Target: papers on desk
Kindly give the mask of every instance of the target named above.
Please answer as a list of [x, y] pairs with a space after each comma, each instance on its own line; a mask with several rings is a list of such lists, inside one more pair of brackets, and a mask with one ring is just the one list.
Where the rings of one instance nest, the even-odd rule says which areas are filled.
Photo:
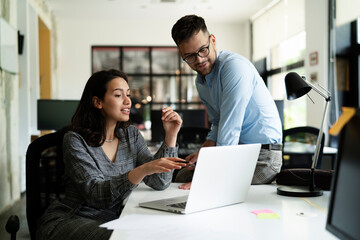
[[[171, 235], [170, 239], [179, 239], [194, 240], [203, 239], [212, 240], [225, 239], [230, 240], [235, 239], [237, 240], [240, 234], [240, 239], [249, 239], [249, 235], [245, 233], [238, 233], [234, 239], [234, 235], [231, 231], [227, 232], [223, 231], [224, 227], [222, 224], [212, 218], [204, 218], [201, 213], [185, 215], [171, 214], [164, 214], [161, 213], [157, 214], [151, 214], [147, 215], [143, 214], [133, 214], [124, 216], [110, 222], [101, 225], [99, 226], [111, 230], [117, 230], [112, 237], [112, 239], [121, 239], [125, 238], [130, 239], [168, 239]], [[163, 218], [167, 218], [165, 222]]]
[[258, 220], [259, 219], [280, 219], [280, 216], [276, 213], [275, 213], [271, 210], [267, 209], [263, 209], [261, 210], [253, 210], [252, 213], [256, 215], [257, 215]]
[[[134, 230], [138, 229], [140, 224], [142, 229], [146, 229], [149, 225], [149, 229], [153, 229], [154, 223], [155, 225], [159, 222], [159, 223], [162, 221], [156, 221], [158, 220], [151, 215], [146, 216], [138, 214], [134, 214], [132, 215], [128, 215], [112, 221], [100, 225], [100, 227], [110, 229], [108, 230], [123, 229], [130, 230]], [[150, 228], [149, 222], [152, 222], [151, 226]]]

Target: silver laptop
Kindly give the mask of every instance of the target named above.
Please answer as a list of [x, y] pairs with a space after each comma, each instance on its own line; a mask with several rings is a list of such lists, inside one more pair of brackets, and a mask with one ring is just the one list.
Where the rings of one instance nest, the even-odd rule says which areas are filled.
[[243, 144], [241, 145], [209, 147], [201, 148], [198, 158], [189, 194], [185, 196], [165, 199], [148, 202], [139, 203], [139, 206], [142, 207], [184, 214], [192, 213], [239, 203], [244, 201], [247, 195], [254, 173], [261, 146], [261, 144]]

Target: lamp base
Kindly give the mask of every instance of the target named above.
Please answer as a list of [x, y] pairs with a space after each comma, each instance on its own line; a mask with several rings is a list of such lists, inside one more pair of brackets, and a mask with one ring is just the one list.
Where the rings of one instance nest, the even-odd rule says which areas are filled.
[[309, 186], [282, 186], [277, 188], [277, 194], [285, 196], [300, 197], [314, 197], [323, 195], [323, 191], [319, 188], [315, 187], [313, 191], [312, 192], [309, 188]]

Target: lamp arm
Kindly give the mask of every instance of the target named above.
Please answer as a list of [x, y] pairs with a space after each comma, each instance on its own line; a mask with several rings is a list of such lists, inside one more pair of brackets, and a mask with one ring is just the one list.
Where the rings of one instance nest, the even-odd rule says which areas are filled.
[[330, 101], [331, 99], [331, 95], [327, 92], [325, 93], [321, 91], [314, 85], [308, 81], [305, 82], [315, 91], [320, 95], [326, 99], [326, 101]]
[[320, 150], [321, 143], [323, 134], [323, 127], [327, 111], [328, 107], [328, 104], [330, 100], [326, 99], [326, 102], [324, 111], [322, 119], [321, 126], [319, 130], [319, 134], [317, 138], [316, 148], [313, 161], [311, 166], [312, 170], [315, 169], [318, 161]]

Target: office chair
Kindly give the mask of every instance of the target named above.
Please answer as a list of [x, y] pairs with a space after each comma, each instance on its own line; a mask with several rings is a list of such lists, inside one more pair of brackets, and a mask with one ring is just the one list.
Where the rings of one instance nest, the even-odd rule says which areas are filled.
[[180, 158], [184, 158], [190, 154], [197, 151], [205, 140], [207, 136], [210, 129], [203, 127], [182, 127], [179, 132], [177, 138], [177, 142], [179, 146], [179, 150], [178, 154]]
[[[307, 126], [302, 127], [298, 127], [287, 129], [283, 131], [283, 160], [282, 169], [297, 168], [311, 168], [313, 156], [315, 152], [315, 147], [317, 139], [319, 132], [318, 128]], [[321, 168], [321, 163], [323, 152], [325, 138], [325, 134], [323, 134], [320, 149], [318, 162], [316, 168]]]
[[[314, 127], [306, 126], [302, 127], [299, 127], [283, 130], [283, 162], [281, 170], [276, 179], [277, 184], [295, 186], [305, 186], [309, 185], [310, 177], [310, 171], [315, 151], [315, 146], [317, 141], [317, 137], [319, 133], [319, 129]], [[329, 190], [330, 188], [333, 171], [331, 170], [320, 170], [325, 138], [325, 133], [322, 138], [317, 166], [315, 166], [315, 182], [317, 186], [324, 190]]]
[[68, 131], [68, 126], [58, 131], [42, 136], [33, 141], [28, 147], [26, 155], [26, 209], [28, 225], [31, 239], [36, 239], [36, 233], [37, 221], [44, 212], [51, 202], [57, 199], [62, 199], [64, 196], [64, 188], [62, 178], [64, 171], [64, 166], [62, 148], [63, 135]]

